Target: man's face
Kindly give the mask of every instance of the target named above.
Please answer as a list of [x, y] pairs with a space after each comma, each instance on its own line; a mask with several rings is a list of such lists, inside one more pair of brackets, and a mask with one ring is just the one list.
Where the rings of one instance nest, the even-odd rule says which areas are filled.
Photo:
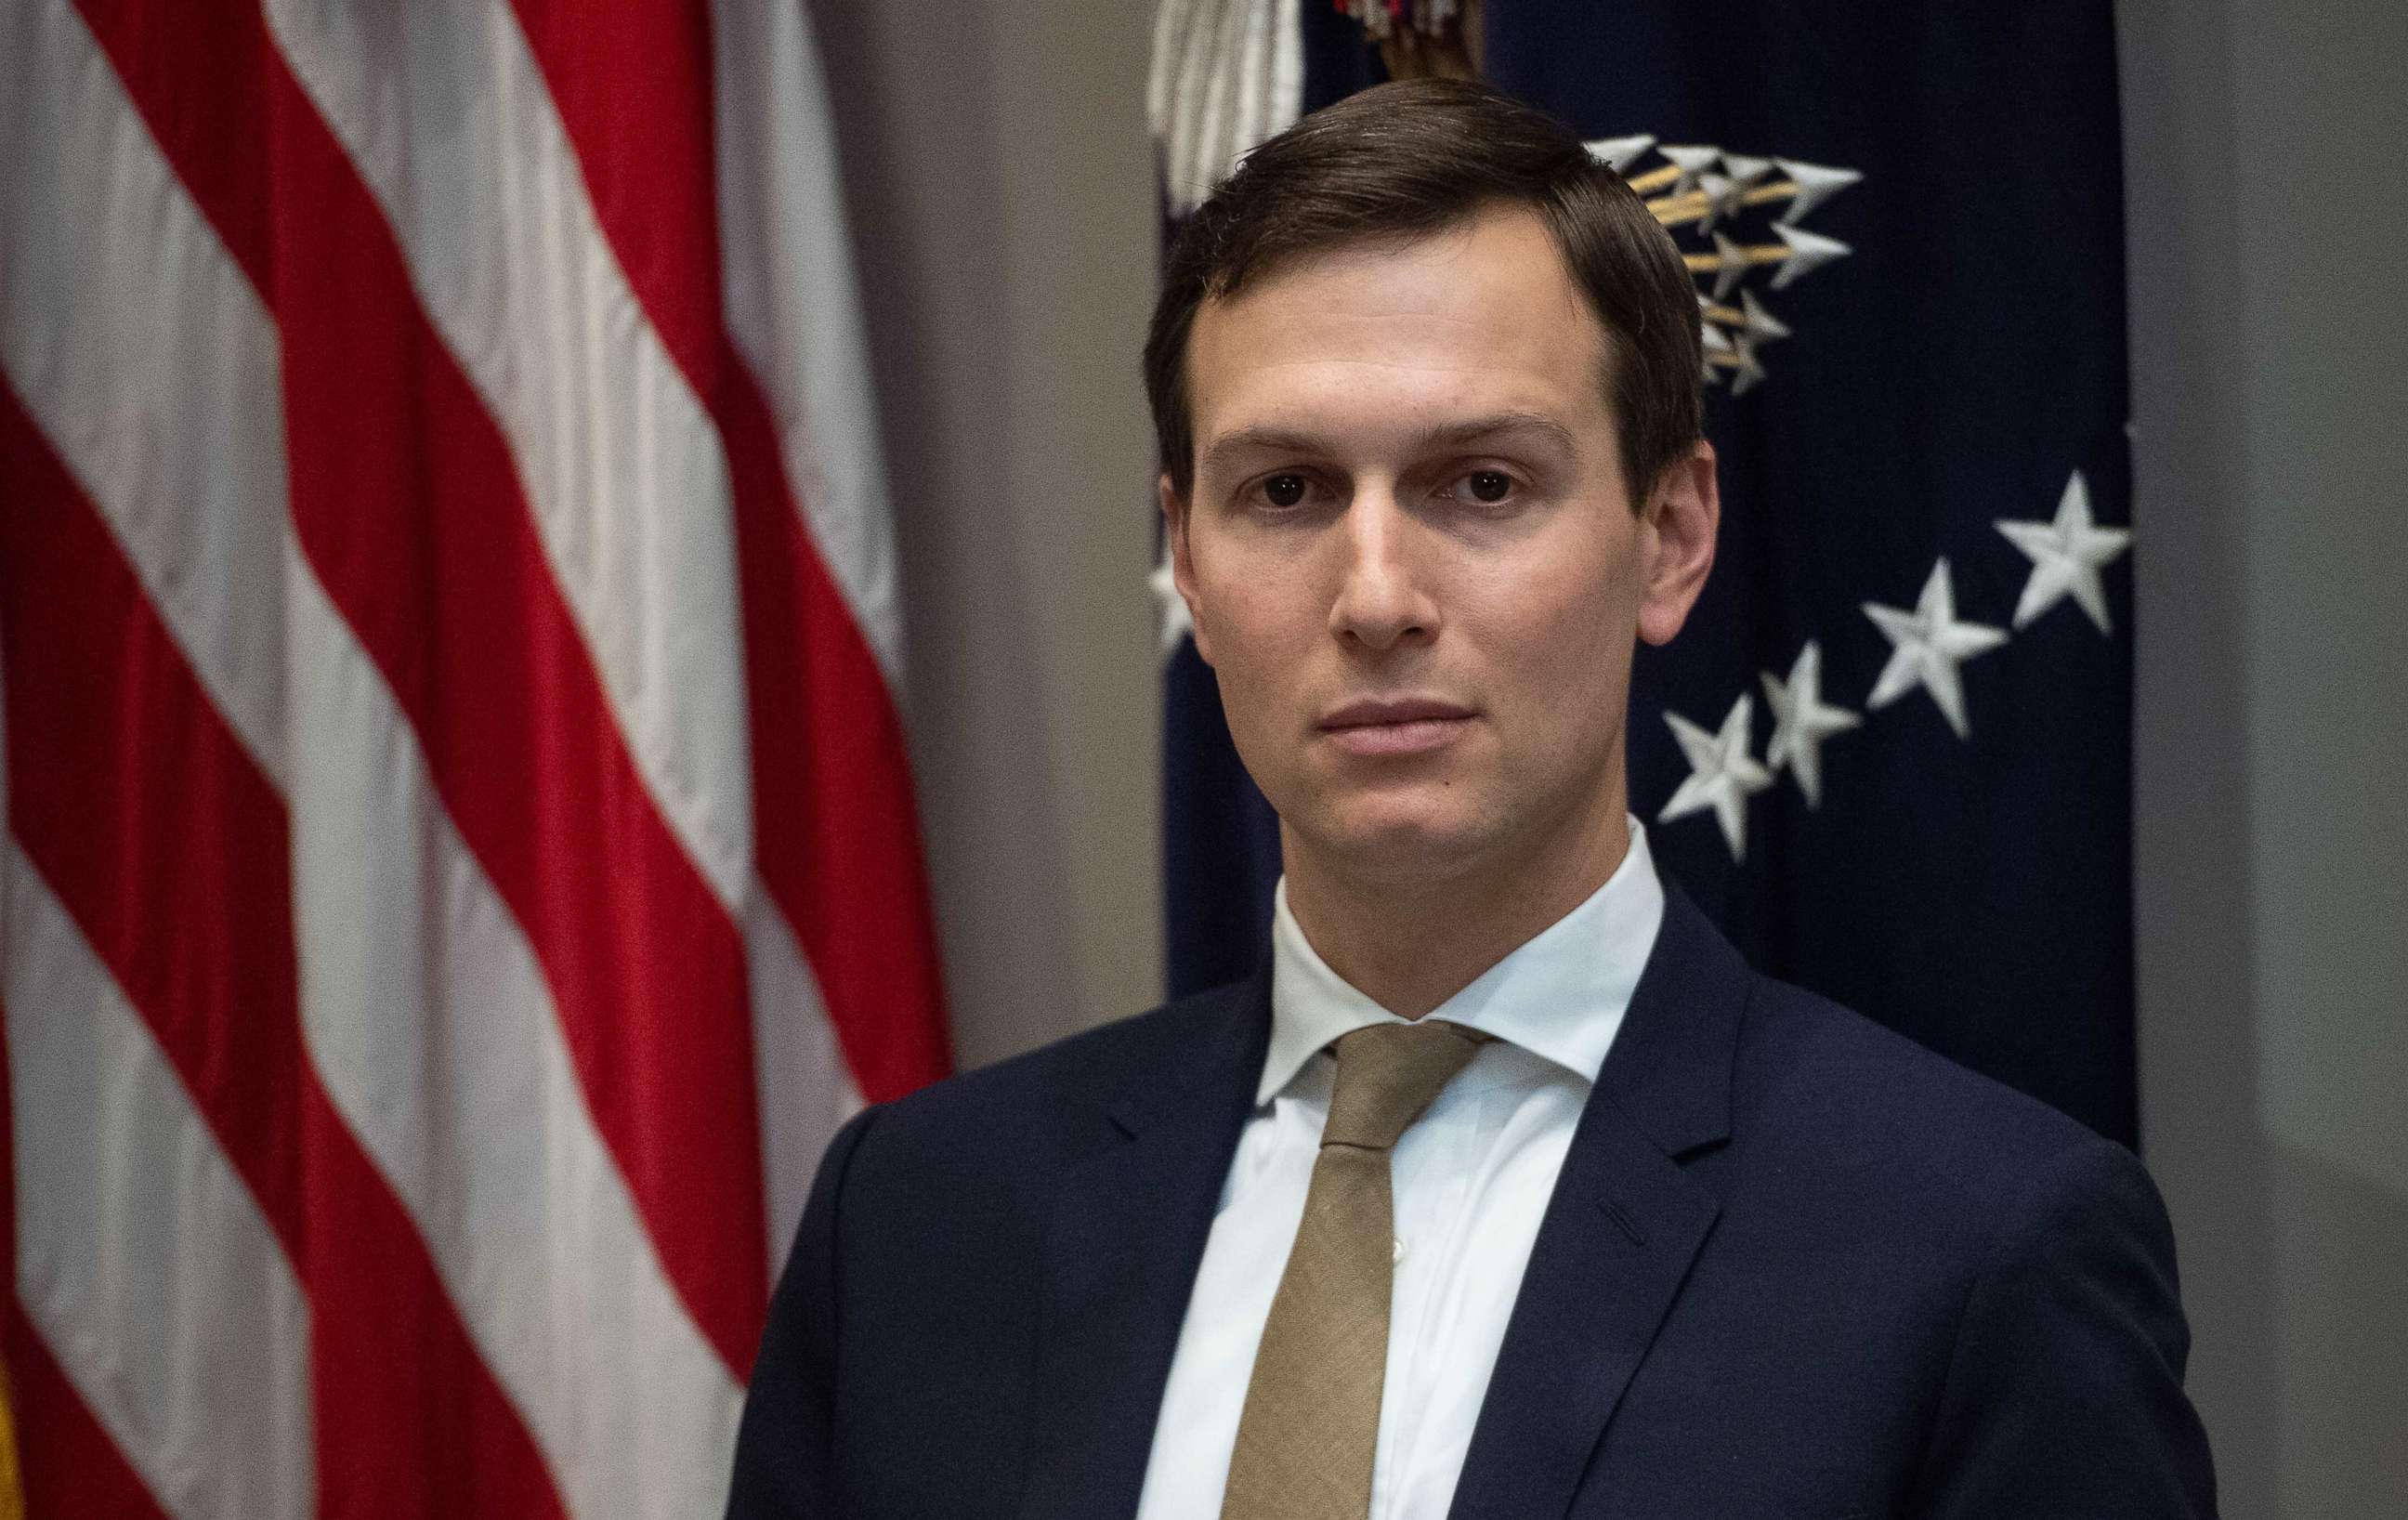
[[[1376, 879], [1438, 880], [1559, 846], [1568, 832], [1621, 828], [1623, 730], [1634, 638], [1670, 638], [1701, 582], [1666, 571], [1661, 513], [1633, 513], [1604, 389], [1605, 335], [1534, 213], [1500, 209], [1435, 237], [1314, 257], [1203, 307], [1192, 326], [1187, 370], [1197, 453], [1192, 497], [1182, 503], [1164, 481], [1178, 584], [1193, 611], [1197, 650], [1215, 670], [1238, 752], [1286, 825], [1289, 851], [1311, 850], [1326, 868]], [[1672, 475], [1682, 487], [1713, 491], [1710, 452]]]

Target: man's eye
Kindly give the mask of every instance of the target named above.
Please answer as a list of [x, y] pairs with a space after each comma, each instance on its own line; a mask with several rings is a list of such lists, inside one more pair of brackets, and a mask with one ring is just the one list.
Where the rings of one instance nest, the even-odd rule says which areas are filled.
[[1284, 509], [1297, 506], [1303, 500], [1309, 488], [1309, 483], [1301, 475], [1289, 473], [1271, 476], [1264, 480], [1261, 487], [1265, 499], [1272, 506]]
[[1469, 500], [1484, 505], [1502, 504], [1512, 493], [1515, 483], [1512, 476], [1500, 470], [1475, 470], [1458, 479], [1459, 493]]

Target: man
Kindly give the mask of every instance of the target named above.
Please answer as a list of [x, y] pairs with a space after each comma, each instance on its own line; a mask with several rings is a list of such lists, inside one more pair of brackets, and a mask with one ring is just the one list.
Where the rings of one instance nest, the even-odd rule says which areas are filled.
[[1718, 510], [1713, 450], [1701, 439], [1694, 285], [1642, 203], [1557, 124], [1478, 86], [1429, 81], [1362, 93], [1261, 147], [1190, 222], [1173, 256], [1146, 355], [1176, 575], [1243, 759], [1282, 818], [1284, 874], [1263, 973], [868, 1111], [832, 1142], [772, 1312], [739, 1441], [732, 1516], [1397, 1520], [1586, 1517], [2212, 1515], [2210, 1460], [2180, 1381], [2186, 1349], [2163, 1208], [2134, 1158], [2070, 1121], [1815, 997], [1754, 975], [1652, 862], [1626, 800], [1624, 725], [1633, 641], [1674, 638], [1711, 568]]

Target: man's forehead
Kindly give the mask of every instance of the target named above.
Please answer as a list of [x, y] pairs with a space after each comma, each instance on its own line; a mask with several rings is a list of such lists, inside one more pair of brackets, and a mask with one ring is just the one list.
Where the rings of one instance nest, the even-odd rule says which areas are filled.
[[[1458, 417], [1400, 420], [1395, 432], [1412, 453], [1423, 454], [1482, 449], [1538, 451], [1578, 460], [1584, 452], [1573, 429], [1545, 411], [1515, 409]], [[1308, 419], [1290, 418], [1239, 424], [1203, 439], [1200, 465], [1209, 473], [1238, 466], [1255, 455], [1318, 457], [1344, 453], [1349, 437], [1340, 431], [1317, 427]]]
[[1480, 433], [1514, 433], [1549, 448], [1611, 425], [1601, 381], [1608, 351], [1604, 332], [1535, 213], [1505, 210], [1412, 240], [1357, 243], [1294, 262], [1198, 308], [1185, 365], [1199, 465], [1209, 470], [1235, 454], [1275, 445], [1325, 445], [1337, 438], [1427, 448]]

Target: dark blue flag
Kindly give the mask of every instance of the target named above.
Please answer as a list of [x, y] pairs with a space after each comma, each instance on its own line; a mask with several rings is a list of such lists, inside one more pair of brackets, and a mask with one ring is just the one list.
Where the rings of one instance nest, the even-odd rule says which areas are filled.
[[[1491, 0], [1482, 64], [1487, 80], [1563, 118], [1650, 199], [1697, 272], [1710, 369], [1708, 432], [1720, 455], [1724, 514], [1717, 565], [1687, 627], [1669, 648], [1640, 651], [1629, 721], [1632, 809], [1648, 824], [1656, 855], [1761, 968], [1835, 997], [2129, 1144], [2134, 1140], [2129, 727], [2132, 626], [2121, 185], [2109, 3], [1713, 4], [1698, 0]], [[1182, 644], [1166, 664], [1165, 834], [1170, 982], [1182, 992], [1243, 975], [1259, 953], [1279, 860], [1270, 813], [1230, 752], [1210, 673]], [[1307, 0], [1298, 49], [1306, 111], [1384, 77], [1357, 23]]]

